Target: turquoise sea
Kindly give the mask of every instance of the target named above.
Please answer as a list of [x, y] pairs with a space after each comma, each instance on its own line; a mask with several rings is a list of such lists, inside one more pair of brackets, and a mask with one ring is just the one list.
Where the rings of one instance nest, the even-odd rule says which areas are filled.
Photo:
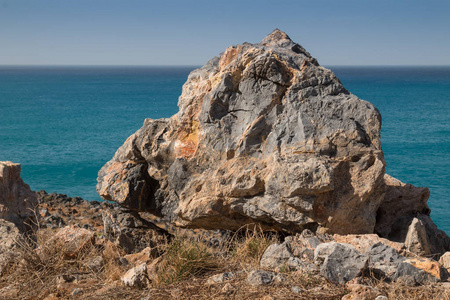
[[[193, 67], [0, 67], [0, 160], [8, 160], [22, 164], [22, 178], [34, 189], [62, 193], [91, 200], [100, 200], [95, 190], [97, 172], [113, 155], [126, 138], [140, 128], [145, 118], [156, 118], [169, 117], [178, 111], [177, 102], [182, 86]], [[419, 186], [428, 186], [431, 191], [430, 204], [433, 219], [440, 228], [450, 233], [450, 119], [450, 67], [331, 67], [347, 89], [361, 98], [375, 104], [383, 115], [382, 144], [389, 174], [403, 181]]]

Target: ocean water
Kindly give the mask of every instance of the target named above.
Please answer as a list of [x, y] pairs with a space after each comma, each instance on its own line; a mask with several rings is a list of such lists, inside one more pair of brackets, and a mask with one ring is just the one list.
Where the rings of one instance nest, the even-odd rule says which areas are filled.
[[[95, 190], [97, 172], [113, 155], [126, 138], [140, 128], [145, 118], [156, 118], [169, 117], [178, 111], [177, 104], [182, 85], [193, 67], [0, 67], [0, 160], [8, 160], [22, 164], [22, 178], [32, 189], [78, 196], [91, 200], [101, 200]], [[382, 135], [382, 144], [387, 164], [387, 173], [403, 181], [419, 186], [428, 186], [431, 191], [430, 204], [433, 219], [440, 228], [450, 233], [450, 120], [450, 67], [331, 67], [346, 88], [359, 97], [375, 104], [383, 116]]]

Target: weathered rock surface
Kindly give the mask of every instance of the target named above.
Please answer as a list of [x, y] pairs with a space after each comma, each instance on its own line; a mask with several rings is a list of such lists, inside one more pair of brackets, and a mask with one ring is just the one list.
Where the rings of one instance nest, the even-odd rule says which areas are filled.
[[95, 238], [95, 233], [89, 230], [75, 226], [66, 226], [58, 231], [49, 241], [49, 243], [54, 243], [59, 245], [59, 246], [66, 256], [70, 257], [74, 257], [81, 251], [86, 247], [94, 244]]
[[392, 229], [389, 235], [389, 240], [395, 241], [403, 243], [407, 246], [408, 250], [418, 255], [430, 255], [437, 259], [450, 248], [450, 239], [444, 231], [438, 229], [437, 227], [428, 215], [422, 214], [416, 214], [414, 215], [409, 215], [398, 218], [392, 226]]
[[378, 278], [390, 281], [396, 281], [401, 280], [407, 282], [412, 285], [425, 284], [447, 279], [446, 271], [435, 261], [425, 258], [407, 258], [401, 255], [394, 249], [380, 242], [374, 245], [366, 251], [365, 255], [369, 256], [369, 267], [371, 274]]
[[362, 253], [367, 251], [374, 245], [380, 243], [392, 248], [396, 250], [400, 254], [405, 254], [406, 248], [404, 244], [402, 243], [391, 241], [387, 239], [382, 238], [375, 234], [353, 235], [340, 235], [336, 234], [332, 236], [335, 242], [342, 243], [346, 243], [351, 245], [355, 247], [355, 249]]
[[437, 258], [444, 253], [450, 248], [450, 239], [445, 232], [439, 230], [430, 217], [430, 210], [427, 203], [430, 193], [429, 188], [417, 187], [402, 182], [386, 174], [384, 178], [386, 183], [386, 195], [377, 212], [377, 220], [374, 232], [393, 241], [405, 243], [408, 250], [418, 255], [431, 255]]
[[28, 233], [29, 229], [34, 228], [37, 221], [36, 207], [38, 203], [35, 195], [30, 189], [28, 185], [24, 183], [20, 176], [21, 167], [20, 164], [16, 164], [8, 161], [0, 162], [0, 276], [10, 263], [14, 261], [18, 255], [17, 250], [22, 239], [24, 233]]
[[269, 284], [273, 282], [276, 276], [276, 273], [271, 272], [267, 271], [257, 270], [253, 270], [248, 274], [247, 278], [247, 282], [252, 285], [256, 286]]
[[277, 271], [286, 270], [291, 270], [302, 271], [309, 274], [312, 273], [317, 273], [318, 268], [314, 263], [314, 250], [322, 241], [308, 230], [303, 230], [305, 231], [295, 236], [288, 236], [282, 244], [273, 244], [268, 247], [263, 254], [260, 261], [260, 267], [264, 269], [269, 269]]
[[129, 286], [142, 288], [146, 287], [149, 283], [149, 280], [147, 276], [147, 267], [145, 263], [131, 269], [124, 274], [121, 278], [122, 282], [126, 285]]
[[223, 273], [218, 274], [211, 276], [212, 277], [208, 278], [207, 283], [208, 284], [222, 283], [235, 277], [236, 276], [235, 272], [225, 272]]
[[288, 260], [294, 257], [290, 249], [289, 244], [285, 242], [281, 244], [273, 244], [268, 247], [265, 251], [261, 258], [260, 263], [260, 267], [263, 268], [272, 269], [279, 268], [287, 264]]
[[331, 242], [320, 244], [315, 251], [315, 259], [316, 263], [321, 265], [320, 270], [321, 275], [336, 283], [345, 283], [364, 273], [368, 266], [368, 257], [359, 253], [352, 245], [340, 243]]
[[0, 276], [5, 269], [18, 255], [16, 251], [22, 238], [22, 235], [16, 225], [3, 219], [0, 219]]
[[0, 219], [4, 219], [15, 224], [19, 230], [23, 232], [29, 227], [36, 223], [36, 215], [35, 210], [37, 206], [37, 199], [34, 193], [30, 189], [28, 185], [24, 183], [20, 176], [21, 168], [20, 164], [13, 163], [8, 161], [0, 162]]
[[450, 252], [447, 252], [443, 254], [440, 258], [439, 263], [445, 268], [449, 271], [450, 271]]
[[384, 179], [386, 186], [386, 194], [377, 212], [377, 222], [375, 228], [376, 233], [383, 237], [388, 237], [391, 233], [392, 227], [397, 220], [405, 216], [415, 215], [419, 213], [426, 215], [430, 215], [430, 210], [427, 204], [427, 201], [430, 195], [429, 189], [425, 187], [416, 187], [410, 184], [406, 184], [397, 179], [394, 178], [387, 174], [385, 174]]
[[184, 226], [208, 228], [236, 229], [243, 225], [256, 222], [273, 229], [296, 232], [306, 228], [321, 228], [332, 233], [370, 233], [374, 230], [377, 211], [384, 197], [385, 187], [383, 176], [385, 164], [380, 144], [381, 117], [377, 109], [370, 103], [359, 99], [347, 91], [331, 71], [320, 66], [312, 56], [281, 31], [276, 30], [258, 44], [244, 44], [230, 47], [219, 57], [212, 59], [203, 67], [190, 73], [179, 100], [180, 111], [169, 119], [145, 120], [143, 127], [130, 137], [114, 156], [99, 172], [97, 190], [104, 199], [113, 200], [128, 208], [151, 212]]
[[3, 219], [0, 219], [0, 253], [3, 253], [8, 250], [17, 247], [17, 242], [21, 240], [22, 235], [21, 235], [19, 230], [15, 224], [11, 222], [9, 222]]
[[405, 239], [405, 245], [408, 251], [423, 256], [427, 256], [431, 254], [430, 244], [427, 235], [425, 226], [423, 222], [417, 218], [414, 218], [411, 223], [409, 227], [408, 232]]
[[166, 239], [170, 239], [170, 234], [165, 230], [158, 227], [152, 223], [144, 219], [136, 212], [120, 208], [108, 209], [103, 210], [104, 233], [107, 238], [119, 246], [128, 253], [136, 253], [141, 251], [146, 248], [150, 248], [150, 256], [157, 257], [160, 251], [157, 246]]

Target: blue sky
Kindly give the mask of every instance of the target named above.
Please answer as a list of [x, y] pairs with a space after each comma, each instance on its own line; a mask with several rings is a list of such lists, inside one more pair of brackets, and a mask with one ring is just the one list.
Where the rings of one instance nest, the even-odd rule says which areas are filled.
[[0, 0], [0, 65], [201, 65], [224, 50], [227, 46], [247, 42], [257, 43], [275, 28], [279, 28], [304, 47], [323, 65], [450, 65], [450, 1], [356, 0], [265, 1], [225, 0], [194, 1], [94, 0]]

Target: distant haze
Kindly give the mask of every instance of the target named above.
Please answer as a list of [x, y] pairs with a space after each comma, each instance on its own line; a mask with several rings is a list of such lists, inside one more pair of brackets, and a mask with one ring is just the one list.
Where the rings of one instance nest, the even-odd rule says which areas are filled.
[[327, 0], [305, 1], [260, 1], [230, 0], [224, 1], [202, 0], [198, 1], [92, 0], [0, 0], [0, 65], [203, 65], [206, 61], [224, 51], [228, 46], [245, 42], [257, 43], [275, 28], [279, 28], [304, 47], [323, 65], [450, 65], [450, 1], [359, 0], [345, 1]]

